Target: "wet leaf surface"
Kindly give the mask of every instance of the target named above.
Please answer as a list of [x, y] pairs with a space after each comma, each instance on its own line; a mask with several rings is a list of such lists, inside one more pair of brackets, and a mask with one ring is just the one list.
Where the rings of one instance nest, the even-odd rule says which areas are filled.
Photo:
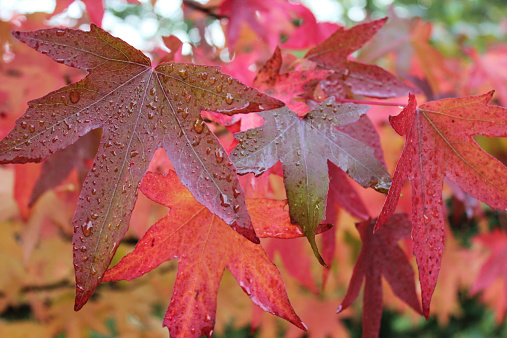
[[484, 135], [490, 137], [507, 137], [507, 109], [502, 107], [487, 105], [494, 93], [490, 92], [482, 95], [440, 100], [426, 103], [418, 107], [415, 96], [411, 95], [408, 106], [398, 115], [390, 118], [390, 123], [397, 133], [406, 137], [404, 148], [393, 175], [393, 183], [376, 225], [377, 230], [389, 219], [396, 209], [404, 182], [409, 178], [412, 189], [412, 214], [414, 250], [419, 270], [422, 292], [423, 313], [428, 317], [431, 298], [436, 284], [441, 264], [445, 233], [442, 198], [443, 181], [445, 176], [461, 187], [465, 192], [495, 208], [507, 210], [507, 168], [499, 161], [482, 150], [474, 140], [473, 135]]
[[73, 221], [75, 232], [73, 239], [77, 289], [76, 310], [82, 307], [100, 281], [120, 241], [128, 227], [128, 223], [137, 195], [137, 189], [155, 151], [160, 147], [164, 148], [183, 183], [200, 202], [250, 240], [258, 242], [246, 209], [245, 200], [235, 170], [222, 147], [200, 116], [201, 110], [213, 111], [229, 115], [280, 107], [282, 103], [260, 93], [221, 73], [217, 67], [200, 66], [189, 64], [168, 63], [153, 67], [146, 56], [121, 40], [93, 25], [90, 32], [55, 28], [30, 32], [13, 32], [14, 36], [29, 46], [61, 63], [88, 71], [89, 75], [81, 80], [30, 102], [26, 113], [16, 122], [16, 126], [0, 143], [0, 163], [15, 163], [38, 162], [73, 143], [93, 129], [103, 128], [103, 136], [91, 170], [84, 182], [78, 206]]
[[[260, 245], [255, 245], [234, 231], [205, 207], [197, 202], [189, 192], [180, 183], [175, 173], [170, 171], [169, 175], [148, 173], [143, 181], [141, 189], [147, 197], [170, 208], [170, 213], [151, 227], [133, 250], [105, 274], [104, 281], [130, 280], [138, 277], [152, 270], [167, 260], [178, 258], [178, 272], [171, 301], [164, 319], [164, 326], [168, 326], [171, 337], [192, 337], [211, 336], [215, 322], [218, 288], [225, 268], [229, 269], [244, 291], [253, 302], [265, 310], [289, 321], [301, 329], [306, 330], [304, 325], [294, 311], [288, 299], [284, 284], [277, 268], [270, 260]], [[256, 199], [248, 201], [254, 226], [260, 237], [277, 237], [290, 238], [302, 236], [298, 228], [290, 223], [288, 213], [283, 208], [285, 202]], [[274, 218], [265, 215], [267, 209]]]
[[325, 264], [318, 251], [315, 241], [315, 231], [320, 222], [325, 218], [327, 195], [329, 183], [328, 170], [328, 161], [333, 162], [363, 187], [372, 187], [377, 190], [387, 192], [390, 184], [390, 177], [383, 165], [377, 160], [369, 147], [335, 128], [345, 126], [356, 121], [365, 113], [368, 107], [351, 104], [336, 104], [331, 97], [301, 119], [286, 107], [270, 111], [259, 113], [266, 121], [261, 127], [234, 134], [239, 143], [231, 153], [231, 158], [238, 170], [239, 174], [253, 173], [258, 176], [281, 160], [282, 161], [284, 180], [289, 206], [291, 220], [298, 223], [311, 244], [316, 256], [323, 265]]

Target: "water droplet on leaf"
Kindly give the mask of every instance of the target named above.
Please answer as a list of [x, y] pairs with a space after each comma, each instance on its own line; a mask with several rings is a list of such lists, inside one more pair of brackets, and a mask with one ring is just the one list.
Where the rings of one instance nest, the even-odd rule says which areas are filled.
[[91, 233], [93, 226], [91, 221], [89, 220], [83, 224], [82, 225], [81, 227], [83, 232], [84, 236], [88, 237], [92, 234]]

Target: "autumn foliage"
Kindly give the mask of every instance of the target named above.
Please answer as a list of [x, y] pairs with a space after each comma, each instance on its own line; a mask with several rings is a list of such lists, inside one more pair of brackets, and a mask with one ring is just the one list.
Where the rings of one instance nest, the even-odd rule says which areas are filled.
[[[51, 26], [35, 15], [0, 23], [2, 55], [0, 90], [0, 177], [2, 184], [0, 267], [0, 312], [27, 303], [37, 320], [29, 323], [45, 337], [64, 332], [69, 336], [82, 336], [88, 329], [107, 334], [106, 322], [113, 317], [118, 335], [137, 331], [141, 337], [162, 334], [149, 315], [153, 307], [168, 307], [162, 320], [172, 337], [197, 337], [224, 332], [225, 326], [248, 324], [262, 336], [332, 336], [348, 335], [342, 320], [362, 317], [363, 337], [378, 337], [384, 306], [406, 313], [412, 318], [436, 316], [444, 326], [451, 316], [459, 316], [457, 293], [480, 294], [481, 301], [493, 308], [500, 323], [507, 310], [506, 232], [505, 213], [507, 198], [506, 138], [507, 134], [506, 80], [487, 70], [478, 51], [463, 50], [470, 58], [448, 59], [429, 43], [431, 24], [418, 19], [386, 18], [366, 21], [349, 28], [317, 21], [306, 7], [291, 2], [260, 0], [222, 0], [203, 4], [184, 0], [184, 14], [201, 29], [211, 17], [222, 24], [226, 45], [219, 48], [203, 38], [187, 53], [182, 53], [182, 42], [174, 36], [163, 37], [164, 44], [142, 52], [101, 28], [104, 11], [101, 1], [85, 1], [90, 30]], [[471, 247], [462, 247], [454, 237], [455, 226], [462, 227], [463, 217], [476, 223]], [[0, 337], [24, 329], [0, 321]], [[276, 324], [261, 312], [266, 311], [291, 323]], [[386, 48], [382, 43], [392, 34], [403, 35]], [[64, 10], [70, 1], [58, 1], [54, 15]], [[447, 306], [429, 306], [444, 299]], [[136, 322], [126, 320], [135, 313]]]

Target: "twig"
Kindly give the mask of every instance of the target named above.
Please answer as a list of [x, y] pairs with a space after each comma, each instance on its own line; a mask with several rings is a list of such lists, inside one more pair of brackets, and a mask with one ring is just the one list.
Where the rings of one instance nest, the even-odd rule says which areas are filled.
[[218, 19], [227, 18], [229, 17], [222, 15], [221, 15], [214, 12], [215, 7], [206, 7], [203, 5], [193, 0], [183, 0], [183, 4], [193, 9], [201, 12], [207, 15]]

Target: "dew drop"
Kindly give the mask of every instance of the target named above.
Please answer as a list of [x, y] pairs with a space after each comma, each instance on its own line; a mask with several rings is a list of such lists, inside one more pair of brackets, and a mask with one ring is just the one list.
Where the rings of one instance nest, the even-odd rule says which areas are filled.
[[216, 80], [217, 79], [213, 76], [211, 76], [209, 82], [210, 80], [211, 85], [215, 84]]
[[180, 69], [178, 72], [182, 79], [186, 79], [188, 77], [188, 73], [186, 69]]
[[134, 150], [132, 152], [131, 150], [130, 157], [132, 158], [136, 157], [139, 153], [138, 151]]
[[98, 214], [94, 213], [92, 215], [91, 213], [91, 218], [94, 219], [94, 220], [98, 218]]
[[216, 148], [215, 153], [215, 155], [217, 163], [219, 163], [223, 162], [224, 157], [223, 152], [220, 148]]
[[203, 132], [204, 128], [204, 121], [200, 118], [199, 118], [195, 121], [194, 126], [194, 130], [199, 134]]
[[21, 122], [21, 124], [20, 124], [23, 129], [25, 129], [27, 126], [28, 125], [27, 122], [23, 122], [25, 121]]
[[238, 213], [240, 209], [240, 206], [238, 205], [234, 205], [233, 209], [235, 213]]
[[229, 200], [228, 202], [228, 198], [225, 194], [221, 194], [220, 196], [221, 206], [225, 207], [229, 207], [230, 205]]
[[60, 37], [64, 35], [65, 33], [65, 31], [63, 30], [57, 30], [56, 33], [57, 36]]
[[204, 71], [201, 75], [203, 80], [206, 80], [208, 76], [209, 75], [205, 72]]
[[219, 84], [216, 88], [217, 93], [221, 93], [222, 91], [223, 85], [221, 84]]
[[88, 237], [92, 234], [91, 233], [93, 226], [91, 221], [89, 220], [83, 224], [82, 225], [81, 227], [83, 232], [84, 236]]
[[240, 190], [235, 187], [232, 188], [232, 189], [234, 197], [236, 198], [241, 194]]
[[77, 91], [74, 91], [70, 92], [70, 101], [74, 104], [78, 103], [80, 99], [80, 93]]
[[230, 105], [231, 104], [233, 103], [233, 96], [229, 93], [227, 93], [226, 98], [226, 103]]
[[94, 275], [97, 273], [96, 269], [92, 266], [90, 268], [90, 272], [93, 276]]

